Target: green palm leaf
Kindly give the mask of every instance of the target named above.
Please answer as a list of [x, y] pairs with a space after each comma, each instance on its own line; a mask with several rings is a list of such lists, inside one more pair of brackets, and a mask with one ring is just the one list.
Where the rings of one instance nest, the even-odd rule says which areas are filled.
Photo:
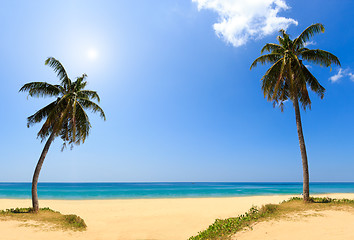
[[28, 92], [28, 95], [32, 97], [50, 97], [57, 96], [61, 93], [63, 89], [59, 86], [58, 85], [54, 85], [44, 82], [32, 82], [24, 85], [23, 86], [19, 91], [20, 92]]
[[278, 60], [282, 58], [281, 54], [277, 53], [270, 53], [272, 54], [267, 54], [259, 57], [253, 62], [250, 68], [251, 69], [257, 66], [258, 63], [263, 64], [270, 63], [274, 63], [278, 61]]
[[83, 98], [79, 98], [78, 101], [80, 104], [84, 109], [88, 109], [92, 111], [94, 113], [99, 113], [101, 118], [104, 118], [102, 119], [106, 120], [106, 117], [104, 112], [97, 104], [93, 102], [88, 99]]
[[282, 46], [277, 44], [271, 43], [266, 44], [262, 49], [261, 52], [262, 55], [265, 51], [275, 53], [280, 52], [284, 50]]
[[306, 42], [311, 39], [314, 35], [322, 32], [323, 34], [325, 31], [325, 29], [323, 25], [319, 23], [316, 23], [306, 28], [294, 41], [294, 46], [298, 47], [299, 48], [303, 46], [304, 46], [305, 42]]
[[303, 51], [298, 55], [303, 58], [302, 59], [312, 63], [317, 64], [321, 66], [325, 66], [328, 67], [332, 65], [330, 64], [340, 65], [339, 59], [334, 55], [329, 52], [322, 50], [318, 49], [314, 49], [312, 50], [305, 50]]
[[61, 82], [61, 84], [65, 89], [70, 88], [71, 82], [67, 75], [66, 71], [62, 65], [59, 61], [52, 57], [50, 57], [45, 61], [45, 65], [47, 65], [53, 68], [53, 69], [57, 74]]
[[39, 110], [34, 114], [28, 117], [27, 120], [27, 127], [29, 127], [36, 123], [38, 123], [40, 122], [49, 116], [53, 111], [56, 106], [57, 102], [55, 101], [54, 101], [43, 108]]
[[86, 90], [82, 90], [78, 92], [78, 97], [83, 98], [92, 99], [92, 100], [96, 99], [98, 103], [100, 102], [100, 98], [96, 91]]

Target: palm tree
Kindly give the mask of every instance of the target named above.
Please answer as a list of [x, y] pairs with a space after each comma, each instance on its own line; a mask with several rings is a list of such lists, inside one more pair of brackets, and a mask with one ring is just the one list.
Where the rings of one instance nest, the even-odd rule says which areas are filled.
[[307, 28], [295, 39], [291, 40], [288, 34], [284, 30], [280, 30], [281, 36], [277, 37], [279, 44], [269, 43], [262, 47], [261, 54], [266, 51], [270, 53], [258, 57], [252, 64], [250, 68], [256, 67], [258, 63], [263, 64], [270, 63], [272, 65], [261, 79], [262, 83], [262, 90], [268, 101], [273, 101], [274, 106], [280, 106], [283, 112], [283, 103], [288, 100], [291, 100], [295, 109], [296, 123], [302, 160], [303, 174], [303, 198], [305, 202], [309, 201], [309, 178], [308, 163], [305, 144], [302, 127], [300, 112], [299, 101], [304, 109], [311, 108], [311, 103], [308, 91], [308, 87], [323, 99], [325, 89], [311, 73], [304, 64], [303, 61], [328, 67], [332, 64], [340, 65], [338, 58], [334, 55], [326, 51], [318, 49], [310, 49], [306, 48], [306, 42], [310, 40], [315, 34], [326, 31], [324, 26], [319, 23], [311, 25]]
[[84, 142], [89, 133], [91, 126], [89, 119], [85, 111], [87, 109], [95, 113], [98, 112], [103, 119], [106, 119], [104, 112], [93, 100], [101, 101], [96, 91], [84, 90], [87, 83], [84, 79], [88, 76], [84, 74], [73, 82], [69, 78], [64, 68], [60, 62], [51, 56], [45, 61], [45, 65], [48, 65], [53, 68], [60, 80], [60, 85], [55, 85], [45, 82], [33, 82], [25, 84], [19, 91], [22, 92], [28, 92], [29, 96], [34, 97], [57, 97], [54, 101], [27, 118], [27, 128], [44, 120], [44, 123], [37, 135], [42, 141], [47, 140], [34, 172], [32, 183], [32, 203], [34, 212], [38, 212], [39, 208], [37, 189], [37, 185], [40, 171], [49, 148], [55, 137], [59, 136], [63, 141], [63, 148], [68, 144], [72, 148], [74, 144], [78, 145]]

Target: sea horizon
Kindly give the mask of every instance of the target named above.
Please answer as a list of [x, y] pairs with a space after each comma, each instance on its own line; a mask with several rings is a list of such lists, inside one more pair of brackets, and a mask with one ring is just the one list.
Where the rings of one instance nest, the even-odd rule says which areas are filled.
[[[301, 195], [302, 191], [302, 182], [39, 182], [38, 187], [39, 199], [72, 200], [117, 199], [150, 199], [173, 198], [193, 198], [226, 197], [256, 196], [277, 195]], [[0, 199], [26, 199], [31, 198], [31, 182], [0, 182]], [[354, 182], [310, 182], [310, 194], [316, 194], [339, 193], [354, 193]]]

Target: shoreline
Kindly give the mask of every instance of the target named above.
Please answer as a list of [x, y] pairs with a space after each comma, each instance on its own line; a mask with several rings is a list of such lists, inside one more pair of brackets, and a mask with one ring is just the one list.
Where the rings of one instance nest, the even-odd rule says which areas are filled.
[[[166, 239], [172, 240], [187, 239], [192, 236], [205, 229], [218, 218], [224, 219], [237, 216], [246, 212], [253, 206], [259, 206], [269, 203], [278, 203], [289, 198], [294, 196], [298, 197], [302, 195], [274, 195], [270, 196], [233, 197], [221, 198], [180, 198], [158, 199], [130, 199], [88, 200], [39, 200], [40, 207], [49, 207], [64, 214], [75, 214], [83, 218], [88, 226], [87, 232], [41, 231], [37, 228], [19, 226], [22, 223], [16, 222], [0, 221], [0, 231], [2, 234], [2, 239], [21, 239], [21, 236], [28, 236], [27, 240], [33, 240], [48, 239], [57, 240], [61, 239], [76, 240], [86, 239], [90, 240], [101, 239], [122, 239], [126, 240], [147, 239], [157, 239], [161, 240]], [[31, 199], [0, 199], [0, 209], [2, 209], [31, 206]], [[327, 196], [333, 198], [349, 198], [354, 199], [354, 194], [342, 193], [331, 194], [313, 195], [314, 196]]]
[[[39, 200], [44, 201], [108, 201], [113, 200], [111, 201], [120, 200], [158, 200], [181, 199], [212, 199], [233, 198], [237, 198], [260, 197], [267, 197], [278, 196], [280, 197], [285, 196], [298, 197], [302, 197], [302, 194], [297, 194], [286, 193], [282, 194], [265, 194], [249, 195], [239, 196], [235, 195], [225, 196], [203, 196], [189, 197], [191, 196], [183, 197], [175, 197], [177, 196], [169, 197], [162, 197], [140, 198], [84, 198], [73, 199], [65, 198], [41, 198], [39, 195]], [[354, 192], [330, 192], [326, 193], [316, 193], [310, 194], [310, 198], [312, 196], [317, 196], [340, 195], [353, 195], [354, 197]], [[0, 196], [0, 201], [3, 200], [31, 200], [31, 197], [25, 198], [1, 198]]]
[[[213, 198], [223, 198], [280, 195], [300, 195], [302, 192], [302, 183], [296, 182], [236, 182], [183, 182], [133, 183], [46, 183], [40, 182], [38, 188], [39, 198], [43, 200], [92, 200], [149, 199], [154, 199]], [[31, 199], [31, 183], [0, 183], [0, 199]], [[311, 194], [350, 193], [354, 193], [354, 183], [348, 182], [340, 182], [324, 183], [316, 182], [310, 184]]]

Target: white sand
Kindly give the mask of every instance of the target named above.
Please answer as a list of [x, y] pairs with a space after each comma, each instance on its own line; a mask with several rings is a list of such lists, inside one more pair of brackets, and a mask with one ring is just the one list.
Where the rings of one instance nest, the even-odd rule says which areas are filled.
[[[161, 199], [110, 200], [40, 200], [40, 207], [49, 207], [62, 213], [67, 214], [71, 213], [79, 215], [86, 221], [88, 228], [86, 232], [54, 231], [49, 231], [45, 229], [31, 227], [19, 226], [24, 223], [13, 221], [0, 221], [0, 240], [6, 240], [14, 239], [39, 240], [79, 239], [96, 240], [130, 240], [134, 239], [145, 240], [159, 239], [164, 240], [179, 240], [186, 239], [202, 230], [206, 229], [217, 218], [226, 218], [236, 216], [245, 212], [254, 205], [259, 206], [268, 203], [278, 203], [289, 198], [291, 196], [266, 196], [219, 198]], [[0, 199], [0, 209], [20, 207], [28, 207], [32, 204], [30, 200]], [[329, 194], [330, 197], [354, 199], [354, 194]]]
[[354, 240], [354, 211], [337, 211], [331, 210], [329, 211], [322, 211], [314, 213], [308, 216], [300, 216], [302, 217], [295, 216], [289, 219], [283, 219], [276, 221], [262, 222], [255, 225], [252, 230], [245, 231], [237, 234], [231, 240], [253, 240], [257, 239], [268, 240], [313, 240], [317, 239], [326, 240]]

